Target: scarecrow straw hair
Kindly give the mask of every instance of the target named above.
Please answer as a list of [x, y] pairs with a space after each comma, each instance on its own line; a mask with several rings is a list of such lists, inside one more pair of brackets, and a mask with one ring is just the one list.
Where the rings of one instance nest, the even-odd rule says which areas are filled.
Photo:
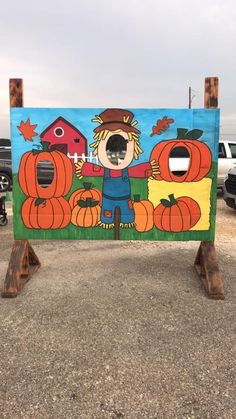
[[[137, 161], [139, 153], [140, 154], [144, 152], [143, 151], [140, 146], [139, 135], [134, 132], [127, 132], [129, 141], [134, 141], [134, 157]], [[106, 130], [102, 130], [94, 135], [94, 140], [95, 140], [90, 146], [94, 148], [94, 152], [93, 150], [94, 155], [98, 155], [98, 148], [100, 141], [105, 140], [107, 136], [110, 131]], [[115, 133], [118, 133], [122, 131], [121, 129], [119, 129], [111, 132]], [[95, 122], [98, 122], [98, 118], [96, 115], [96, 118], [91, 121]], [[135, 125], [138, 123], [135, 121], [133, 122], [136, 122]]]

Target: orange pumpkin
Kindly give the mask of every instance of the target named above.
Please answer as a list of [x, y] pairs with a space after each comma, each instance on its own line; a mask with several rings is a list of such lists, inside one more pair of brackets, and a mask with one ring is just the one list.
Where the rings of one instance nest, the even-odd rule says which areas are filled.
[[64, 228], [69, 225], [71, 217], [71, 209], [69, 204], [63, 197], [47, 199], [28, 197], [25, 201], [22, 206], [21, 210], [21, 214], [24, 224], [27, 228], [36, 229], [60, 229]]
[[[73, 166], [71, 160], [64, 154], [56, 150], [51, 151], [48, 148], [47, 143], [43, 143], [43, 149], [25, 153], [22, 157], [20, 164], [18, 176], [20, 186], [25, 195], [37, 198], [49, 199], [53, 197], [58, 197], [66, 195], [71, 188], [73, 176]], [[54, 176], [51, 184], [46, 187], [42, 187], [38, 182], [37, 175], [37, 167], [39, 163], [45, 161], [49, 161], [54, 167]]]
[[[202, 135], [203, 131], [196, 129], [188, 132], [188, 129], [177, 129], [177, 138], [161, 142], [156, 145], [151, 152], [150, 161], [155, 160], [159, 163], [160, 174], [156, 175], [155, 178], [159, 180], [164, 180], [170, 182], [172, 181], [177, 182], [196, 182], [201, 180], [207, 175], [211, 168], [212, 160], [211, 151], [207, 145], [197, 139]], [[182, 147], [186, 149], [189, 155], [189, 166], [187, 171], [182, 176], [178, 176], [172, 173], [169, 166], [169, 159], [172, 151], [178, 147]]]
[[99, 201], [98, 202], [100, 206], [102, 202], [102, 194], [100, 190], [93, 188], [92, 187], [92, 183], [84, 182], [83, 184], [84, 188], [79, 189], [73, 192], [71, 196], [70, 195], [69, 203], [72, 209], [74, 208], [79, 200], [84, 200], [84, 201], [88, 198], [90, 198], [95, 201]]
[[153, 227], [154, 221], [153, 223], [153, 218], [154, 208], [152, 203], [148, 200], [140, 200], [140, 195], [134, 195], [133, 207], [135, 216], [134, 222], [135, 226], [135, 229], [139, 232], [145, 232], [150, 231]]
[[86, 198], [86, 200], [80, 200], [78, 201], [76, 206], [73, 208], [72, 212], [71, 223], [77, 226], [82, 227], [95, 227], [100, 219], [101, 208], [98, 204], [98, 201], [95, 201], [90, 198]]
[[154, 213], [154, 223], [156, 227], [160, 230], [171, 232], [176, 232], [187, 231], [191, 229], [199, 220], [201, 216], [201, 211], [199, 205], [196, 201], [191, 198], [186, 196], [175, 199], [174, 194], [169, 195], [169, 200], [162, 199], [160, 204], [155, 208]]

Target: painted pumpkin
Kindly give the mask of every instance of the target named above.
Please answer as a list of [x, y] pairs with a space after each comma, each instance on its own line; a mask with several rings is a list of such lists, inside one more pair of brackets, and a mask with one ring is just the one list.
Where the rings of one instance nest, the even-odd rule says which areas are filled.
[[155, 208], [154, 213], [154, 223], [156, 227], [160, 230], [171, 232], [176, 232], [187, 231], [191, 229], [199, 220], [201, 216], [201, 211], [199, 205], [195, 200], [191, 198], [186, 196], [175, 199], [174, 194], [169, 195], [169, 200], [162, 199], [160, 204]]
[[[48, 148], [48, 143], [42, 143], [43, 149], [25, 153], [22, 157], [20, 164], [18, 176], [20, 186], [25, 195], [37, 198], [42, 198], [46, 199], [63, 196], [67, 194], [71, 188], [73, 176], [73, 166], [71, 160], [64, 154], [56, 150], [51, 151]], [[43, 187], [38, 183], [37, 172], [37, 167], [39, 163], [44, 161], [48, 161], [54, 166], [54, 176], [50, 185]]]
[[[159, 163], [160, 169], [160, 173], [154, 177], [158, 180], [164, 180], [170, 182], [172, 181], [177, 182], [195, 182], [199, 181], [205, 177], [211, 169], [212, 159], [211, 152], [208, 146], [197, 139], [202, 135], [203, 131], [195, 129], [188, 132], [188, 129], [177, 129], [177, 138], [161, 142], [156, 145], [151, 152], [150, 161], [155, 160]], [[189, 157], [189, 164], [188, 169], [182, 176], [178, 176], [172, 173], [169, 166], [169, 159], [173, 150], [178, 147], [182, 147], [187, 150]]]
[[69, 225], [71, 217], [71, 209], [69, 203], [63, 197], [47, 199], [30, 197], [22, 204], [21, 214], [24, 224], [27, 228], [36, 229], [60, 229], [64, 228]]
[[135, 229], [139, 232], [145, 232], [150, 231], [153, 227], [154, 224], [153, 219], [154, 208], [152, 203], [148, 200], [140, 200], [140, 195], [134, 195], [133, 207], [135, 216], [134, 222], [135, 226]]
[[83, 184], [84, 188], [79, 189], [73, 192], [71, 196], [70, 195], [69, 203], [72, 209], [74, 208], [79, 200], [84, 200], [84, 201], [88, 198], [90, 198], [95, 201], [99, 201], [98, 202], [100, 206], [102, 202], [102, 195], [101, 191], [92, 187], [92, 183], [84, 182]]
[[76, 206], [72, 209], [71, 223], [77, 226], [82, 227], [95, 227], [100, 219], [101, 207], [97, 204], [99, 204], [98, 201], [95, 201], [90, 198], [86, 198], [86, 200], [80, 200], [78, 201]]

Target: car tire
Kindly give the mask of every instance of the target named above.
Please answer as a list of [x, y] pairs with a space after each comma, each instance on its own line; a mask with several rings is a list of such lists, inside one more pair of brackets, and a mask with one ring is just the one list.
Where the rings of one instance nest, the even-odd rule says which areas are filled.
[[10, 190], [11, 184], [12, 183], [11, 180], [10, 176], [5, 173], [1, 172], [0, 173], [0, 193], [2, 192], [6, 192]]
[[236, 206], [235, 201], [233, 198], [225, 198], [226, 205], [231, 208], [236, 210]]

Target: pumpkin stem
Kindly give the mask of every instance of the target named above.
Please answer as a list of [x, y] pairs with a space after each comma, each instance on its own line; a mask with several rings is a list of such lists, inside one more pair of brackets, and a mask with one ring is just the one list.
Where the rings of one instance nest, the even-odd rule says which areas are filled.
[[86, 201], [86, 206], [89, 207], [90, 207], [92, 203], [92, 199], [93, 198], [90, 197], [86, 198], [85, 203]]
[[177, 200], [175, 199], [174, 194], [170, 194], [169, 196], [169, 200], [163, 199], [160, 200], [160, 202], [161, 202], [163, 206], [168, 207], [172, 207], [172, 206], [177, 204]]
[[49, 149], [50, 142], [48, 142], [42, 141], [42, 151], [50, 151], [50, 147]]
[[135, 194], [134, 197], [134, 202], [140, 202], [140, 194]]
[[86, 207], [94, 207], [98, 205], [99, 201], [97, 201], [93, 200], [90, 196], [90, 198], [86, 198], [86, 200], [84, 202]]
[[38, 206], [44, 203], [45, 204], [46, 203], [46, 199], [44, 198], [37, 198], [35, 201], [34, 205], [37, 207]]
[[49, 149], [50, 142], [41, 141], [39, 145], [36, 145], [37, 149], [33, 148], [32, 152], [33, 152], [34, 156], [36, 154], [38, 154], [42, 152], [51, 152], [50, 147]]
[[173, 205], [177, 204], [177, 200], [175, 199], [174, 194], [170, 194], [169, 196], [168, 194], [170, 201], [170, 203]]
[[90, 190], [92, 187], [92, 183], [88, 182], [84, 182], [83, 185], [85, 190]]

